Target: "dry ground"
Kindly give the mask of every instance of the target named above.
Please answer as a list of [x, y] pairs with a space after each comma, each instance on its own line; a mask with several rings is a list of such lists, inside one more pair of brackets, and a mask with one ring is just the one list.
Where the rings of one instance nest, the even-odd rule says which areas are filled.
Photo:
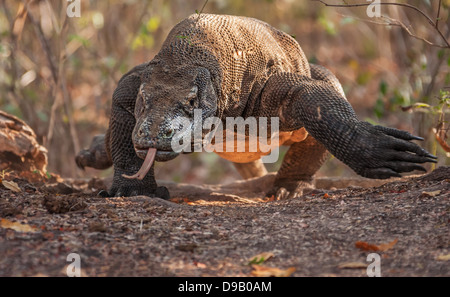
[[[142, 196], [125, 198], [99, 198], [94, 194], [108, 185], [108, 180], [50, 180], [45, 183], [29, 183], [22, 179], [15, 179], [21, 192], [14, 192], [0, 184], [0, 276], [66, 276], [67, 254], [74, 253], [80, 254], [82, 275], [87, 276], [251, 276], [255, 274], [255, 266], [248, 265], [251, 258], [263, 252], [271, 252], [273, 256], [260, 265], [285, 271], [292, 276], [366, 276], [367, 255], [375, 250], [381, 257], [381, 276], [450, 276], [450, 167], [441, 167], [428, 175], [391, 181], [371, 188], [357, 180], [360, 185], [336, 189], [317, 189], [296, 200], [274, 201], [260, 198], [273, 176], [221, 186], [194, 186], [166, 183], [174, 198], [170, 201]], [[323, 180], [316, 187], [329, 188]]]

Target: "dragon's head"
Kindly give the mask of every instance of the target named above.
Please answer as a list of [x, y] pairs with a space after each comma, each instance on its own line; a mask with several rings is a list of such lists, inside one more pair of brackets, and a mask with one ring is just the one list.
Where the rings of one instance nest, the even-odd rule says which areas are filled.
[[[167, 161], [176, 157], [180, 153], [174, 151], [172, 144], [175, 140], [180, 145], [180, 139], [186, 139], [186, 135], [190, 136], [190, 143], [182, 143], [182, 147], [193, 146], [194, 128], [194, 120], [199, 121], [198, 113], [201, 109], [201, 121], [216, 114], [218, 101], [210, 73], [206, 68], [193, 66], [187, 67], [169, 67], [165, 65], [153, 65], [143, 75], [135, 106], [135, 114], [136, 124], [132, 134], [132, 139], [136, 153], [141, 158], [149, 159], [153, 158], [157, 161]], [[144, 165], [148, 167], [150, 161], [146, 160]], [[196, 109], [196, 117], [193, 116]]]

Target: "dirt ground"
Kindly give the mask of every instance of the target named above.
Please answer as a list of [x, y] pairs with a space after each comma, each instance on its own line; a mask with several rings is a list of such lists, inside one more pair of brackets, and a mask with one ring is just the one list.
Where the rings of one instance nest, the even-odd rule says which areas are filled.
[[[95, 194], [108, 186], [110, 180], [62, 180], [53, 177], [45, 182], [30, 183], [23, 179], [4, 176], [0, 188], [0, 276], [66, 276], [67, 257], [71, 252], [80, 255], [82, 276], [238, 276], [278, 275], [303, 276], [367, 276], [367, 257], [371, 252], [380, 255], [381, 276], [450, 276], [450, 167], [441, 167], [427, 175], [388, 181], [385, 185], [378, 181], [373, 188], [365, 184], [367, 180], [354, 180], [342, 185], [331, 179], [323, 179], [317, 182], [317, 189], [295, 200], [275, 201], [261, 198], [274, 175], [221, 186], [195, 186], [160, 182], [169, 188], [173, 197], [170, 201], [142, 196], [125, 198], [100, 198]], [[20, 189], [11, 190], [12, 185], [4, 186], [3, 181], [14, 181]], [[251, 259], [262, 253], [268, 253], [261, 259]]]

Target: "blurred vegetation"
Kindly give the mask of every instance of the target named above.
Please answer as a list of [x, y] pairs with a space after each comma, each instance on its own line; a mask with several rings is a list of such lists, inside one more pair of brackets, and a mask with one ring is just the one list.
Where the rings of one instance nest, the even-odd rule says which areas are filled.
[[[49, 149], [49, 170], [65, 177], [111, 175], [112, 171], [99, 172], [94, 170], [80, 171], [75, 167], [74, 156], [79, 149], [88, 146], [92, 137], [105, 132], [108, 124], [112, 92], [121, 76], [135, 65], [151, 59], [158, 51], [169, 31], [174, 25], [203, 6], [204, 0], [165, 0], [143, 1], [132, 0], [90, 1], [81, 0], [80, 17], [68, 17], [65, 10], [71, 2], [55, 0], [26, 1], [0, 0], [0, 108], [23, 119], [35, 130], [40, 142]], [[450, 49], [431, 46], [412, 37], [400, 27], [377, 24], [366, 16], [366, 8], [340, 8], [326, 7], [320, 3], [307, 0], [238, 0], [210, 0], [204, 9], [205, 13], [233, 14], [258, 18], [294, 36], [300, 44], [311, 62], [322, 64], [332, 70], [341, 81], [348, 98], [361, 119], [403, 129], [426, 138], [425, 147], [436, 152], [439, 157], [439, 164], [449, 164], [449, 159], [436, 143], [432, 130], [443, 117], [427, 111], [419, 113], [405, 107], [419, 102], [433, 106], [438, 106], [443, 94], [450, 86]], [[229, 182], [239, 177], [231, 164], [213, 154], [204, 153], [181, 156], [170, 162], [157, 164], [156, 174], [159, 179], [170, 179], [180, 182], [202, 183]], [[400, 20], [418, 35], [437, 43], [441, 42], [432, 26], [415, 11], [395, 6], [382, 6], [382, 14]], [[334, 158], [322, 168], [318, 175], [353, 175], [351, 171]], [[450, 37], [449, 0], [443, 0], [441, 6], [439, 27], [446, 37]], [[431, 16], [436, 15], [439, 0], [406, 1]], [[279, 164], [271, 164], [268, 169], [275, 170]], [[361, 1], [346, 1], [346, 3], [361, 3]]]

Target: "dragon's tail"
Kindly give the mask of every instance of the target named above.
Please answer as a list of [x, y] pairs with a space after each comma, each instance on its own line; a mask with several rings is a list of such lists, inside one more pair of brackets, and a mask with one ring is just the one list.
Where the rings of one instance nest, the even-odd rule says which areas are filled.
[[84, 170], [85, 167], [91, 167], [97, 169], [101, 169], [99, 170], [110, 168], [113, 164], [110, 155], [107, 151], [105, 143], [105, 135], [101, 134], [94, 137], [89, 148], [90, 149], [85, 149], [80, 151], [77, 155], [75, 159], [76, 163], [79, 168]]

